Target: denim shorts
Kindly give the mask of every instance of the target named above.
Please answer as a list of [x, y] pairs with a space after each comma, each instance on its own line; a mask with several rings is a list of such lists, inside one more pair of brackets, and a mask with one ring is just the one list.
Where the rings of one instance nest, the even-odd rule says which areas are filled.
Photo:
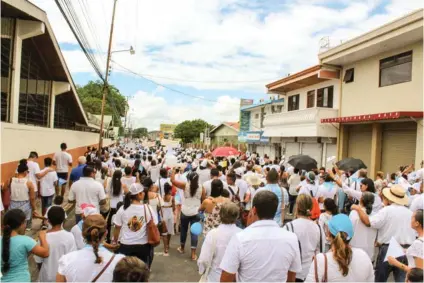
[[47, 208], [51, 206], [52, 206], [54, 195], [50, 196], [42, 196], [41, 198], [42, 206], [43, 208]]

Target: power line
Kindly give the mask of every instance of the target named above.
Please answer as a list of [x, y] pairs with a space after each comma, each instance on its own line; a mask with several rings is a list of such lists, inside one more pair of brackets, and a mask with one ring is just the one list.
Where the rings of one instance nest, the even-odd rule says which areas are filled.
[[[211, 102], [215, 102], [219, 103], [219, 101], [217, 100], [208, 99], [203, 97], [190, 94], [186, 93], [157, 82], [151, 79], [147, 78], [143, 75], [129, 69], [121, 65], [115, 61], [114, 60], [110, 60], [114, 63], [122, 68], [124, 70], [121, 70], [132, 74], [140, 77], [158, 86], [160, 86], [173, 92], [178, 93], [182, 95], [194, 98]], [[237, 103], [226, 103], [228, 104], [237, 105], [239, 106], [241, 104]]]

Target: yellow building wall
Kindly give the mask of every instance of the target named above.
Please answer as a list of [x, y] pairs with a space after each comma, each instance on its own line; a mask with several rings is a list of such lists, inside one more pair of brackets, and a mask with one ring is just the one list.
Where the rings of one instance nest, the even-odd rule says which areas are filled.
[[[357, 115], [401, 111], [423, 111], [423, 42], [418, 42], [399, 49], [393, 50], [347, 65], [343, 66], [343, 76], [346, 69], [354, 68], [354, 82], [350, 83], [343, 83], [342, 90], [342, 100], [340, 116], [353, 116]], [[405, 52], [410, 51], [411, 49], [413, 53], [412, 66], [412, 81], [383, 87], [379, 87], [379, 60]]]

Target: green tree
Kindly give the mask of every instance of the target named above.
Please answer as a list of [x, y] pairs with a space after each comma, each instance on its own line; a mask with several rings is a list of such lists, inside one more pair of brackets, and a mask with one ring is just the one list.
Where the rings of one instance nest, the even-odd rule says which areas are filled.
[[174, 135], [176, 138], [180, 138], [183, 142], [184, 143], [188, 143], [193, 142], [196, 138], [198, 139], [200, 135], [200, 133], [204, 132], [206, 128], [211, 129], [214, 127], [205, 121], [200, 119], [195, 119], [197, 120], [187, 120], [177, 125], [174, 131]]
[[[103, 93], [103, 82], [98, 80], [96, 81], [89, 81], [86, 85], [82, 86], [77, 86], [77, 92], [80, 100], [83, 106], [85, 111], [93, 114], [100, 115], [101, 113], [101, 108]], [[128, 104], [126, 99], [119, 91], [115, 86], [109, 85], [108, 89], [108, 93], [106, 97], [105, 111], [105, 115], [113, 115], [113, 124], [117, 126], [122, 126], [121, 117], [124, 117], [128, 108]]]
[[144, 128], [138, 128], [133, 130], [133, 137], [138, 138], [147, 137], [148, 135], [148, 129], [143, 127]]

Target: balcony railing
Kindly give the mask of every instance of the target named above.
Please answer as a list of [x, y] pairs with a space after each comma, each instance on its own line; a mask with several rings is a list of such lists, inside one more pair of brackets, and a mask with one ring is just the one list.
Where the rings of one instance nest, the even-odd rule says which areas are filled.
[[305, 109], [279, 113], [266, 115], [264, 121], [264, 126], [292, 125], [297, 124], [295, 125], [302, 124], [316, 124], [316, 125], [320, 124], [321, 118], [334, 118], [338, 116], [338, 109], [328, 108], [309, 108]]

